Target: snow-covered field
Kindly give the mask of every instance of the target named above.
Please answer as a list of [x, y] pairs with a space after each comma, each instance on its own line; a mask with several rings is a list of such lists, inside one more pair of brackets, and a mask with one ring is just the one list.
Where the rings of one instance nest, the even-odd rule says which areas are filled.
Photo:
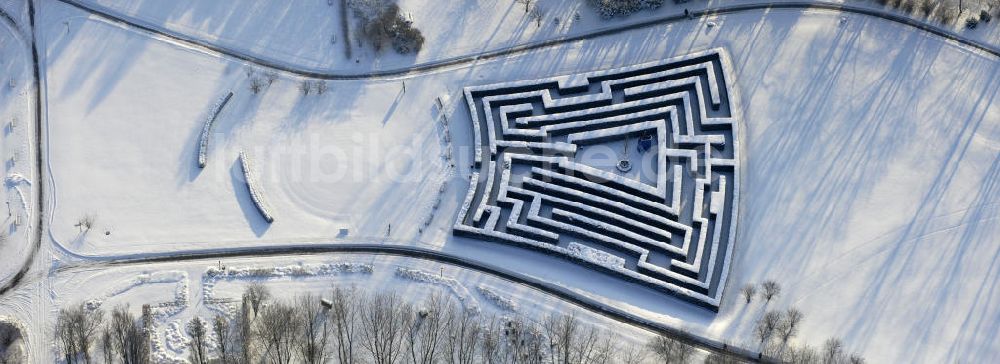
[[[32, 73], [30, 39], [18, 25], [0, 19], [0, 146], [2, 153], [3, 189], [6, 203], [0, 215], [0, 282], [6, 282], [16, 274], [31, 251], [35, 218], [32, 214], [36, 200], [34, 184], [36, 178], [33, 172], [35, 160], [33, 138], [35, 114], [35, 92]], [[4, 8], [13, 18], [21, 9], [16, 7]]]
[[[269, 70], [103, 20], [60, 2], [35, 2], [43, 100], [45, 218], [42, 253], [22, 287], [0, 298], [0, 314], [27, 322], [32, 358], [52, 358], [50, 332], [59, 305], [98, 298], [109, 308], [119, 303], [176, 302], [184, 290], [185, 309], [161, 321], [164, 338], [173, 337], [170, 324], [213, 312], [204, 297], [235, 297], [240, 279], [213, 280], [206, 291], [205, 272], [214, 262], [164, 263], [148, 267], [104, 266], [91, 259], [251, 247], [375, 242], [430, 248], [499, 266], [563, 286], [629, 312], [716, 339], [753, 345], [753, 325], [766, 310], [796, 307], [806, 314], [798, 341], [816, 345], [834, 335], [872, 362], [982, 362], [1000, 355], [993, 336], [1000, 326], [1000, 244], [1000, 101], [1000, 60], [923, 32], [875, 18], [822, 11], [777, 10], [734, 14], [640, 29], [404, 77], [353, 81], [327, 81], [327, 92], [301, 94], [302, 77], [276, 72], [274, 82], [255, 95], [250, 86], [254, 78], [268, 78]], [[469, 116], [459, 92], [465, 86], [586, 72], [653, 61], [717, 47], [725, 48], [732, 58], [743, 120], [741, 202], [733, 266], [718, 314], [554, 258], [495, 244], [453, 237], [449, 231], [468, 188], [473, 146]], [[147, 23], [302, 68], [356, 72], [401, 67], [627, 22], [680, 9], [671, 5], [645, 15], [604, 23], [574, 0], [545, 2], [566, 21], [580, 10], [580, 23], [546, 24], [539, 31], [511, 1], [447, 2], [439, 8], [400, 1], [429, 39], [418, 57], [388, 56], [375, 62], [371, 53], [358, 52], [361, 62], [343, 62], [342, 44], [328, 41], [339, 30], [337, 7], [318, 0], [295, 5], [277, 0], [225, 7], [215, 2], [132, 1], [113, 4], [116, 10]], [[510, 305], [535, 318], [549, 310], [570, 310], [570, 305], [535, 291], [476, 273], [411, 259], [350, 256], [226, 260], [228, 266], [320, 264], [339, 262], [372, 264], [372, 273], [269, 278], [272, 289], [321, 292], [336, 283], [389, 288], [417, 296], [433, 290], [462, 296], [488, 313]], [[34, 190], [30, 48], [5, 25], [0, 30], [3, 74], [21, 79], [13, 89], [0, 79], [0, 120], [4, 161], [21, 151], [13, 165], [5, 164], [5, 187], [12, 209], [30, 207]], [[30, 241], [27, 228], [0, 243], [0, 283], [19, 268]], [[772, 302], [744, 305], [737, 292], [744, 283], [776, 279], [784, 289]], [[240, 151], [252, 157], [255, 181], [276, 220], [269, 225], [258, 213], [243, 180]], [[197, 165], [202, 132], [217, 102], [229, 92], [234, 94], [213, 122], [205, 169]], [[616, 330], [638, 330], [583, 312], [586, 320]], [[995, 24], [969, 35], [977, 39], [995, 39]], [[408, 269], [454, 279], [431, 284]], [[89, 231], [75, 226], [84, 215], [95, 219]], [[429, 21], [446, 13], [467, 21]], [[14, 114], [19, 118], [12, 133], [5, 126]]]

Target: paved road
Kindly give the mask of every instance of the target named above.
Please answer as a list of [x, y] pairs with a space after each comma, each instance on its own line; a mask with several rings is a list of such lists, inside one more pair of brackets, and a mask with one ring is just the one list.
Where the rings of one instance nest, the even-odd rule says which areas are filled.
[[[423, 73], [449, 67], [518, 54], [538, 49], [605, 36], [613, 35], [636, 29], [660, 26], [666, 23], [689, 20], [683, 14], [665, 15], [634, 23], [611, 28], [607, 28], [570, 36], [557, 37], [552, 39], [522, 44], [485, 52], [465, 55], [417, 64], [411, 66], [356, 74], [331, 72], [321, 72], [261, 58], [242, 51], [214, 44], [180, 33], [141, 23], [114, 13], [85, 4], [77, 0], [58, 0], [111, 21], [153, 33], [181, 43], [213, 53], [221, 54], [234, 58], [305, 77], [332, 80], [354, 80], [390, 78]], [[820, 2], [762, 2], [762, 3], [725, 6], [717, 6], [691, 12], [693, 17], [773, 10], [778, 9], [825, 10], [871, 16], [894, 22], [934, 34], [1000, 58], [1000, 49], [988, 44], [965, 38], [958, 34], [927, 23], [889, 12], [857, 6]]]

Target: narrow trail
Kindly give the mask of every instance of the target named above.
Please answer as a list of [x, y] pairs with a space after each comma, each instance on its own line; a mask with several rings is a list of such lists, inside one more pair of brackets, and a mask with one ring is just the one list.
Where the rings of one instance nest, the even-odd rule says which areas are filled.
[[[35, 40], [34, 21], [34, 11], [33, 0], [29, 0], [29, 34], [21, 34], [21, 36], [30, 36], [30, 42], [24, 39], [25, 43], [30, 43], [32, 58], [33, 84], [35, 92], [35, 116], [34, 125], [35, 167], [38, 172], [37, 181], [43, 181], [42, 171], [43, 159], [41, 155], [42, 148], [41, 135], [41, 92], [39, 58]], [[42, 208], [43, 196], [43, 190], [40, 183], [36, 183], [33, 190], [37, 188], [34, 213], [35, 218], [31, 249], [22, 266], [14, 276], [0, 288], [0, 296], [17, 287], [28, 273], [41, 246], [42, 236], [43, 212]], [[16, 31], [21, 31], [13, 17], [1, 8], [0, 17]]]

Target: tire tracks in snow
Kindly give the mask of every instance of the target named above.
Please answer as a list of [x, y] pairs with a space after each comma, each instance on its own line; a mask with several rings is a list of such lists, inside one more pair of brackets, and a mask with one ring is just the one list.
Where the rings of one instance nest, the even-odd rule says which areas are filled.
[[[43, 181], [42, 172], [43, 159], [41, 155], [42, 148], [41, 135], [41, 91], [39, 61], [37, 46], [35, 41], [34, 0], [28, 0], [29, 34], [21, 34], [21, 30], [14, 18], [0, 7], [0, 18], [15, 30], [16, 35], [20, 35], [25, 42], [30, 44], [32, 60], [33, 86], [35, 93], [35, 120], [34, 125], [35, 167], [37, 171], [37, 181]], [[0, 288], [0, 296], [16, 288], [28, 273], [41, 246], [43, 215], [42, 207], [43, 197], [43, 190], [40, 183], [36, 183], [37, 188], [35, 205], [36, 203], [34, 228], [31, 249], [22, 266], [14, 276]], [[22, 37], [30, 36], [30, 42]]]

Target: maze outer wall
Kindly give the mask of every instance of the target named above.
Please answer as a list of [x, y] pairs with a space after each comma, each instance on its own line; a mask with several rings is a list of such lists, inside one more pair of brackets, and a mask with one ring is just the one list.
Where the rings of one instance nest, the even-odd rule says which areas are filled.
[[732, 68], [724, 49], [714, 49], [677, 58], [616, 69], [535, 80], [466, 87], [464, 91], [473, 126], [475, 152], [470, 187], [454, 226], [454, 234], [510, 244], [559, 256], [600, 271], [669, 293], [716, 311], [723, 292], [734, 245], [739, 197], [740, 167], [738, 97], [732, 86]]

